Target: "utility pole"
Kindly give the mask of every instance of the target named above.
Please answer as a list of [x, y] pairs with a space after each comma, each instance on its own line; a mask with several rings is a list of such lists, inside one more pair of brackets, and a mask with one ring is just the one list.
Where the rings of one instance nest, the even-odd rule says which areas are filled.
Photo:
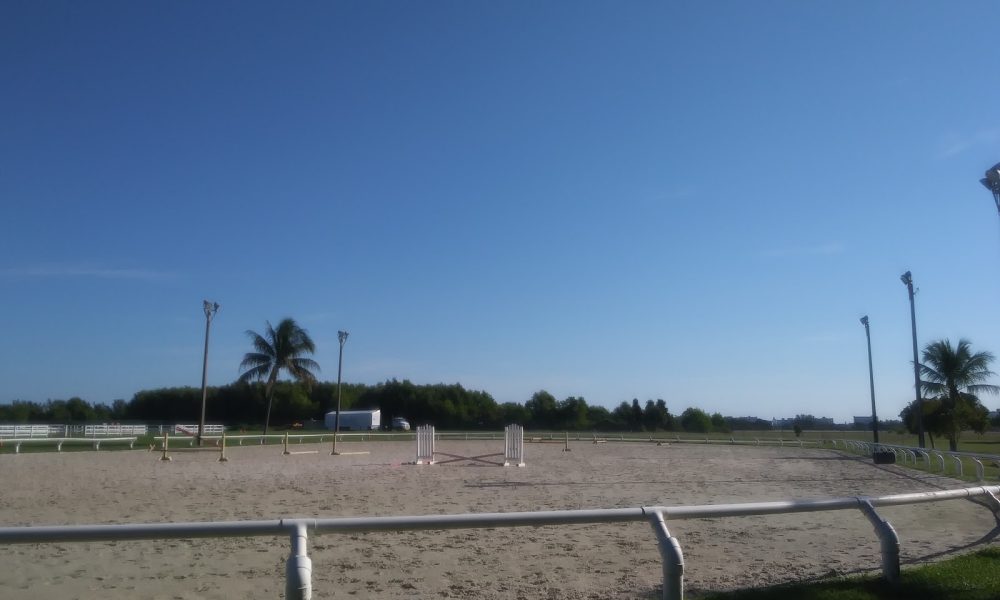
[[207, 394], [207, 368], [210, 326], [212, 319], [220, 307], [218, 303], [209, 302], [208, 300], [203, 300], [203, 308], [206, 319], [205, 338], [203, 364], [202, 387], [202, 403], [197, 438], [198, 447], [203, 445], [203, 435], [205, 423]]
[[914, 290], [911, 272], [907, 271], [901, 277], [901, 281], [907, 286], [911, 312], [912, 346], [916, 404], [918, 435], [918, 444], [920, 448], [925, 448], [925, 439], [923, 421], [923, 403], [921, 391], [920, 374], [920, 367], [918, 354], [917, 335], [915, 315]]
[[869, 322], [869, 318], [866, 314], [861, 320], [866, 332], [868, 355], [868, 359], [870, 379], [871, 400], [873, 431], [873, 439], [875, 445], [879, 444], [879, 439], [878, 422], [876, 410], [875, 394], [871, 345]]
[[341, 385], [342, 363], [344, 345], [349, 335], [348, 331], [338, 331], [339, 347], [338, 369], [337, 392], [337, 410], [335, 422], [335, 433], [331, 455], [338, 455], [337, 448], [337, 438], [339, 434], [339, 430], [341, 411]]

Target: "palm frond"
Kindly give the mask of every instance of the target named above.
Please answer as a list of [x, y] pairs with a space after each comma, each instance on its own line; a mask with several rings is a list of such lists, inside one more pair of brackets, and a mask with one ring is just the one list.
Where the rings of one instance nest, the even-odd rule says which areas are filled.
[[[924, 363], [918, 364], [921, 376], [932, 382], [944, 382], [946, 378], [937, 370]], [[928, 358], [925, 353], [924, 360], [928, 362]]]
[[259, 353], [268, 355], [274, 357], [274, 347], [265, 337], [251, 330], [246, 330], [246, 335], [250, 337], [253, 348]]
[[978, 384], [974, 385], [969, 385], [965, 388], [972, 394], [977, 395], [981, 393], [985, 393], [993, 395], [997, 395], [1000, 394], [1000, 386], [989, 384]]
[[921, 380], [921, 390], [927, 395], [947, 395], [947, 387], [945, 384], [933, 381], [927, 381]]
[[321, 371], [320, 365], [313, 360], [308, 358], [297, 358], [292, 359], [291, 363], [296, 369], [303, 370], [307, 370], [313, 372], [317, 372]]
[[266, 354], [258, 353], [246, 353], [239, 366], [240, 370], [243, 370], [257, 367], [263, 365], [271, 365], [274, 361], [273, 357]]
[[[239, 377], [239, 381], [249, 382], [258, 381], [263, 381], [266, 377], [269, 371], [270, 367], [268, 364], [262, 364], [250, 368], [242, 373]], [[241, 363], [241, 369], [244, 367]]]

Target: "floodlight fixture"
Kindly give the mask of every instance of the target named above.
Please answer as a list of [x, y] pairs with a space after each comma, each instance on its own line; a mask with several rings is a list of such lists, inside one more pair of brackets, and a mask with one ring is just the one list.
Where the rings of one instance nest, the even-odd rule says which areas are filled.
[[1000, 213], [1000, 163], [998, 163], [985, 172], [985, 177], [979, 182], [990, 191], [994, 198], [998, 213]]

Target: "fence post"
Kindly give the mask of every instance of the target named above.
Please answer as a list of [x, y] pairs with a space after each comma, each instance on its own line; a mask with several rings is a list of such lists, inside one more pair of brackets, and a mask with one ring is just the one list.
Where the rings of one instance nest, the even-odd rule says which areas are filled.
[[218, 458], [218, 462], [227, 462], [228, 460], [225, 454], [226, 446], [226, 433], [227, 432], [223, 431], [221, 439], [220, 457]]
[[878, 515], [870, 501], [866, 498], [858, 497], [859, 507], [874, 527], [876, 533], [879, 537], [881, 548], [883, 579], [894, 585], [899, 583], [900, 573], [899, 541], [898, 536], [890, 523]]
[[165, 431], [163, 435], [163, 450], [162, 455], [160, 461], [168, 461], [172, 460], [168, 453], [169, 431]]
[[976, 467], [976, 472], [978, 481], [981, 482], [985, 480], [984, 471], [984, 466], [978, 458], [972, 457], [971, 460], [975, 463]]
[[659, 549], [662, 561], [663, 587], [662, 600], [683, 600], [683, 579], [684, 563], [683, 554], [678, 540], [671, 536], [664, 519], [662, 512], [658, 510], [653, 510], [650, 515], [650, 523], [657, 537]]
[[294, 528], [290, 534], [291, 550], [289, 557], [286, 563], [286, 587], [285, 598], [289, 600], [311, 600], [312, 596], [311, 581], [311, 561], [307, 553], [307, 531], [305, 523], [293, 523]]

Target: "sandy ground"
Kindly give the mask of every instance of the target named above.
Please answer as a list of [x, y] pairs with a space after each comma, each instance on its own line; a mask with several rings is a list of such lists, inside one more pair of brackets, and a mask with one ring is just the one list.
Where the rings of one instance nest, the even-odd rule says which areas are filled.
[[[0, 525], [121, 523], [429, 514], [705, 504], [908, 492], [967, 486], [945, 477], [921, 476], [897, 467], [881, 467], [828, 450], [771, 447], [574, 443], [569, 453], [558, 444], [527, 444], [525, 469], [466, 465], [412, 466], [415, 443], [342, 444], [341, 450], [370, 450], [368, 455], [330, 457], [328, 444], [320, 453], [282, 457], [280, 447], [231, 447], [229, 463], [219, 463], [211, 453], [177, 453], [169, 463], [146, 451], [0, 455]], [[658, 598], [661, 582], [660, 559], [651, 527], [643, 523], [584, 526], [326, 535], [310, 537], [314, 598]], [[22, 545], [6, 546], [0, 571], [0, 598], [282, 598], [287, 537]], [[671, 522], [669, 528], [682, 545], [686, 560], [685, 585], [692, 598], [700, 591], [764, 585], [874, 569], [879, 566], [879, 545], [871, 526], [859, 511], [850, 511]], [[900, 534], [904, 563], [931, 560], [992, 543], [999, 524], [988, 509], [965, 499], [938, 503], [879, 509]], [[438, 443], [438, 451], [478, 454], [502, 447], [502, 441]]]

